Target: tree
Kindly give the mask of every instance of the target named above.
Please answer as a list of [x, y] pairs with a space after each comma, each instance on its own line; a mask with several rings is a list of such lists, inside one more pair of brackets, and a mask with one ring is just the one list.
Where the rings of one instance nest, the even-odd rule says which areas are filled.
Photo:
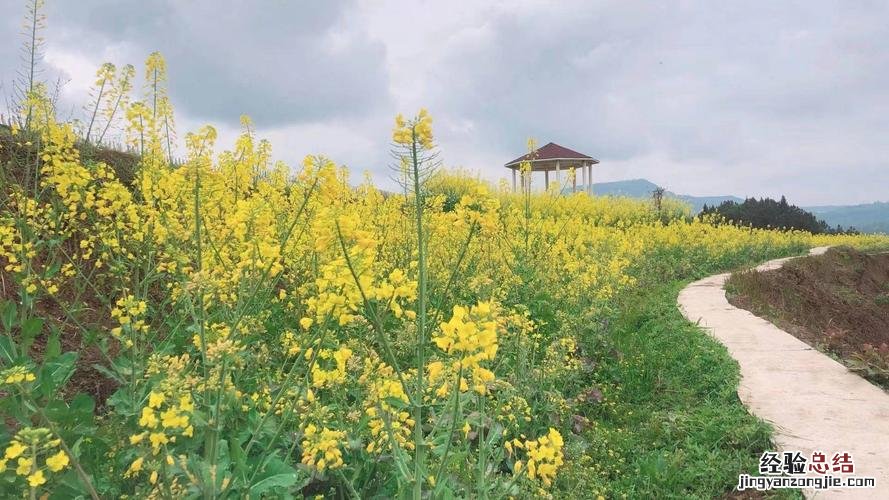
[[662, 203], [664, 195], [666, 191], [665, 188], [659, 186], [652, 191], [652, 199], [656, 212], [660, 214], [662, 210]]
[[818, 219], [815, 215], [787, 202], [786, 197], [782, 196], [779, 202], [769, 198], [756, 199], [751, 197], [741, 203], [726, 201], [717, 206], [704, 206], [701, 214], [718, 214], [737, 224], [750, 225], [757, 228], [766, 228], [787, 230], [794, 229], [805, 230], [815, 234], [824, 233], [837, 233], [844, 232], [841, 227], [831, 228], [825, 221]]

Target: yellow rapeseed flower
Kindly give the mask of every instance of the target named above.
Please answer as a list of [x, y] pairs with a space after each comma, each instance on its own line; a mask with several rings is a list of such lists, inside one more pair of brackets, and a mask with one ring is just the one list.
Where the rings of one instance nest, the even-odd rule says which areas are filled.
[[57, 472], [65, 468], [69, 463], [69, 458], [67, 454], [61, 449], [59, 452], [51, 456], [46, 459], [46, 464], [49, 469], [53, 472]]
[[144, 407], [142, 410], [141, 416], [139, 421], [139, 425], [143, 427], [149, 428], [153, 428], [157, 426], [158, 422], [157, 417], [154, 412], [150, 407]]
[[16, 474], [24, 476], [29, 474], [31, 470], [33, 464], [33, 460], [29, 458], [21, 457], [17, 460]]
[[46, 483], [46, 479], [42, 470], [37, 470], [37, 471], [29, 475], [27, 479], [29, 486], [33, 487], [37, 487], [45, 483]]
[[161, 446], [169, 442], [169, 438], [165, 433], [161, 432], [154, 432], [149, 435], [149, 440], [152, 446], [152, 450], [154, 454], [157, 454]]
[[20, 456], [20, 455], [28, 448], [19, 442], [14, 440], [8, 446], [5, 451], [5, 459], [14, 459]]
[[132, 462], [127, 470], [127, 474], [131, 475], [137, 473], [142, 470], [142, 468], [144, 461], [144, 457], [139, 457]]
[[163, 393], [157, 392], [152, 391], [149, 395], [148, 407], [157, 409], [163, 404], [165, 400], [165, 396]]

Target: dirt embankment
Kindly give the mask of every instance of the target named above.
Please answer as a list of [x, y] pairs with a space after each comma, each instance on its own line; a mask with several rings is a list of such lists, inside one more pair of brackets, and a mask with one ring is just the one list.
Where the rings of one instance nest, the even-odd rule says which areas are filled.
[[727, 295], [730, 303], [765, 318], [814, 347], [833, 354], [854, 370], [889, 390], [889, 253], [868, 254], [846, 247], [829, 249], [825, 254], [792, 260], [779, 269], [765, 272], [747, 271], [733, 274], [726, 284]]

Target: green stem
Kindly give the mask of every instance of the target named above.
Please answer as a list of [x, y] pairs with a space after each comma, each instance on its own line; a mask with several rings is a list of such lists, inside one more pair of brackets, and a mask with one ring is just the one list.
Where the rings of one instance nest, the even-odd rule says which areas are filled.
[[461, 360], [459, 367], [454, 386], [454, 403], [451, 420], [452, 420], [448, 438], [446, 442], [446, 447], [441, 459], [438, 469], [435, 476], [436, 485], [440, 483], [439, 479], [443, 472], [450, 449], [452, 440], [457, 428], [457, 415], [459, 410], [460, 394], [460, 382], [462, 378], [463, 368]]
[[120, 91], [110, 114], [107, 119], [108, 120], [99, 137], [97, 140], [97, 144], [101, 144], [103, 139], [107, 132], [113, 122], [114, 117], [120, 104], [122, 99], [125, 94], [123, 91]]
[[77, 474], [86, 488], [90, 496], [94, 500], [99, 500], [99, 496], [88, 476], [83, 469], [79, 461], [58, 431], [55, 426], [42, 409], [35, 404], [39, 415], [53, 434], [59, 438], [60, 445], [68, 456]]
[[356, 499], [360, 499], [361, 497], [355, 489], [351, 482], [345, 476], [339, 469], [337, 472], [340, 477], [342, 481], [345, 485], [352, 498]]
[[30, 100], [33, 95], [37, 53], [37, 30], [39, 22], [39, 5], [37, 0], [32, 1], [31, 12], [32, 16], [31, 23], [31, 29], [29, 51], [29, 65], [28, 88], [28, 93], [26, 100], [28, 107], [26, 122], [26, 129], [30, 129], [32, 114], [32, 107]]
[[427, 288], [426, 240], [424, 236], [423, 219], [424, 197], [421, 190], [418, 151], [418, 139], [415, 126], [412, 130], [411, 158], [413, 171], [418, 257], [418, 298], [417, 327], [418, 331], [416, 355], [417, 361], [417, 377], [416, 394], [414, 403], [414, 420], [415, 464], [413, 498], [419, 500], [422, 496], [422, 484], [425, 456], [425, 451], [423, 427], [423, 400], [425, 361]]
[[484, 490], [484, 483], [486, 463], [486, 451], [484, 431], [485, 421], [485, 411], [484, 398], [479, 397], [479, 406], [480, 422], [478, 426], [478, 437], [479, 441], [478, 454], [477, 496], [479, 498], [486, 498], [486, 494]]
[[89, 124], [87, 132], [85, 138], [85, 142], [88, 143], [98, 110], [103, 96], [104, 90], [107, 80], [107, 78], [104, 78], [100, 87], [96, 102]]
[[[33, 458], [31, 469], [29, 473], [32, 474], [36, 472], [37, 468], [37, 450], [36, 443], [32, 443], [31, 448], [31, 455]], [[32, 486], [29, 490], [29, 496], [31, 500], [36, 500], [36, 496], [37, 488]]]

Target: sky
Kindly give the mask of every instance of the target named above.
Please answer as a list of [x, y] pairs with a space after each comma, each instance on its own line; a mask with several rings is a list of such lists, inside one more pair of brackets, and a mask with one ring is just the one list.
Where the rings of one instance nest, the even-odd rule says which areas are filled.
[[[698, 195], [781, 196], [800, 205], [864, 203], [889, 199], [889, 2], [879, 1], [583, 1], [511, 1], [455, 0], [446, 2], [370, 0], [285, 1], [175, 0], [46, 0], [42, 78], [63, 81], [58, 102], [64, 116], [81, 117], [97, 69], [104, 62], [141, 66], [152, 51], [159, 50], [166, 58], [179, 138], [208, 122], [219, 130], [218, 150], [232, 148], [242, 113], [252, 117], [259, 135], [272, 141], [275, 157], [296, 166], [306, 154], [323, 154], [351, 168], [354, 183], [367, 171], [381, 187], [392, 187], [389, 151], [394, 114], [410, 115], [425, 106], [434, 118], [434, 133], [446, 167], [463, 168], [495, 181], [510, 174], [503, 164], [524, 153], [529, 136], [544, 144], [551, 141], [600, 159], [592, 174], [597, 182], [644, 177], [677, 193]], [[24, 0], [0, 0], [0, 92], [8, 94], [17, 68]]]

